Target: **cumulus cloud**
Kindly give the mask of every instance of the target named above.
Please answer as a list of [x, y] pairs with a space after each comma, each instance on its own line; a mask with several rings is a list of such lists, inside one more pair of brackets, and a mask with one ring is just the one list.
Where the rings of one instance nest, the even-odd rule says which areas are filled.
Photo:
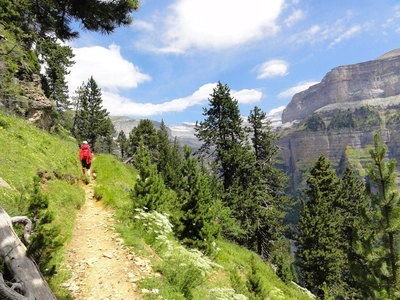
[[239, 103], [244, 104], [248, 104], [258, 102], [260, 102], [262, 96], [262, 92], [258, 90], [252, 89], [244, 89], [240, 91], [231, 91], [231, 96], [237, 100], [238, 102]]
[[277, 20], [281, 12], [284, 8], [284, 0], [249, 0], [245, 2], [241, 0], [177, 0], [170, 8], [169, 18], [154, 18], [155, 22], [161, 22], [153, 27], [158, 28], [161, 32], [155, 32], [153, 38], [160, 36], [163, 38], [157, 42], [151, 41], [148, 35], [142, 40], [136, 44], [149, 50], [163, 52], [181, 53], [191, 48], [211, 50], [217, 50], [227, 48], [238, 45], [267, 36], [273, 36], [280, 29], [277, 24]]
[[[141, 103], [135, 102], [131, 99], [123, 97], [116, 93], [108, 92], [103, 92], [103, 106], [109, 111], [111, 115], [120, 115], [140, 117], [147, 117], [169, 113], [181, 112], [192, 106], [198, 106], [206, 104], [216, 85], [216, 83], [209, 83], [202, 86], [190, 96], [174, 99], [173, 100], [161, 103]], [[262, 93], [256, 90], [249, 90], [245, 89], [240, 91], [231, 91], [231, 95], [238, 100], [239, 103], [250, 103], [259, 101], [261, 99]]]
[[320, 82], [310, 81], [304, 81], [306, 82], [301, 82], [297, 84], [297, 85], [286, 90], [282, 92], [277, 95], [277, 98], [282, 99], [292, 98], [295, 94], [305, 90], [309, 88], [309, 87], [318, 83]]
[[183, 98], [179, 98], [162, 103], [138, 103], [128, 98], [120, 96], [119, 94], [107, 92], [103, 93], [103, 103], [105, 108], [109, 111], [111, 115], [124, 115], [142, 117], [147, 117], [160, 114], [174, 112], [181, 112], [189, 107], [206, 103], [209, 95], [216, 84], [209, 83], [202, 86], [191, 95]]
[[150, 81], [151, 78], [148, 74], [142, 73], [140, 69], [136, 66], [122, 57], [120, 51], [120, 47], [114, 44], [112, 44], [107, 48], [96, 46], [77, 48], [73, 48], [75, 63], [66, 79], [68, 82], [70, 93], [74, 92], [83, 82], [86, 82], [92, 76], [102, 90], [116, 91], [120, 89], [130, 89], [135, 88], [140, 84], [146, 81]]
[[281, 77], [287, 75], [288, 73], [289, 64], [285, 61], [281, 60], [271, 60], [262, 64], [258, 69], [258, 74], [257, 79], [269, 78], [276, 77]]

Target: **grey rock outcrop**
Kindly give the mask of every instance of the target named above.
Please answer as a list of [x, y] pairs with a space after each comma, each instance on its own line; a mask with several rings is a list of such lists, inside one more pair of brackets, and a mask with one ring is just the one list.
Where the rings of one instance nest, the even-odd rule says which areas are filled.
[[52, 103], [44, 94], [42, 90], [41, 85], [40, 76], [36, 74], [32, 74], [30, 82], [25, 82], [22, 86], [25, 92], [25, 96], [28, 100], [30, 104], [28, 109], [26, 113], [26, 117], [31, 124], [35, 126], [45, 130], [49, 130], [51, 125], [51, 116], [54, 107]]
[[374, 60], [351, 65], [337, 67], [333, 69], [323, 78], [321, 82], [293, 96], [292, 100], [283, 111], [282, 118], [282, 123], [292, 122], [296, 120], [303, 120], [316, 111], [325, 107], [337, 108], [339, 105], [343, 107], [350, 107], [355, 104], [362, 102], [372, 105], [388, 105], [400, 103], [400, 49], [396, 49]]

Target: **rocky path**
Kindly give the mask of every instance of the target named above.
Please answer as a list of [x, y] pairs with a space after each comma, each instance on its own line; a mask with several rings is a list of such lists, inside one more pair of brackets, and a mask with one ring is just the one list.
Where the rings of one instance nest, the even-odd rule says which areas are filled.
[[71, 292], [76, 300], [107, 300], [130, 299], [142, 299], [141, 294], [136, 284], [138, 280], [151, 273], [150, 261], [134, 254], [128, 247], [124, 246], [123, 240], [115, 230], [114, 225], [115, 223], [113, 211], [103, 206], [102, 201], [96, 201], [93, 196], [95, 183], [92, 179], [92, 183], [84, 186], [86, 197], [85, 203], [78, 213], [74, 229], [73, 238], [67, 249], [68, 249], [67, 267], [71, 269], [73, 276], [65, 285]]

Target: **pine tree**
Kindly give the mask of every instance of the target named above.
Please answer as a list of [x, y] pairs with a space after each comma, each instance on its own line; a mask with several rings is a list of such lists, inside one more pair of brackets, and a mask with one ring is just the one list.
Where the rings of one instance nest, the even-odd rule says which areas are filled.
[[298, 239], [298, 256], [300, 260], [301, 273], [306, 287], [316, 294], [322, 297], [324, 283], [327, 285], [329, 293], [336, 296], [340, 296], [344, 294], [343, 287], [342, 270], [346, 263], [345, 254], [341, 246], [341, 225], [343, 222], [343, 218], [334, 207], [336, 198], [338, 197], [340, 190], [340, 181], [327, 159], [321, 154], [309, 172], [307, 182], [309, 189], [304, 191], [309, 200], [302, 203], [298, 229], [299, 234]]
[[138, 177], [131, 192], [131, 197], [133, 201], [133, 208], [146, 209], [150, 211], [156, 210], [160, 212], [168, 212], [168, 207], [175, 205], [171, 199], [172, 196], [165, 186], [161, 176], [157, 173], [156, 165], [151, 163], [150, 153], [144, 145], [143, 142], [139, 142], [139, 145], [137, 154], [134, 158], [135, 164], [138, 170]]
[[379, 132], [375, 132], [374, 137], [374, 148], [369, 151], [373, 162], [367, 165], [368, 183], [368, 192], [371, 199], [371, 203], [373, 210], [372, 221], [370, 225], [374, 233], [368, 257], [369, 259], [368, 263], [374, 274], [370, 284], [373, 285], [376, 281], [375, 292], [381, 298], [387, 298], [394, 299], [400, 297], [399, 272], [399, 268], [400, 264], [399, 260], [400, 226], [400, 195], [396, 187], [395, 159], [386, 159], [387, 151], [387, 146], [381, 142]]
[[342, 269], [342, 275], [346, 285], [346, 295], [352, 299], [366, 299], [372, 296], [368, 291], [370, 290], [370, 285], [367, 278], [371, 273], [367, 265], [367, 260], [366, 255], [362, 250], [362, 246], [370, 237], [372, 233], [369, 227], [365, 225], [369, 223], [371, 215], [371, 208], [366, 193], [365, 184], [351, 167], [346, 167], [341, 180], [341, 190], [339, 196], [336, 198], [335, 205], [338, 212], [342, 217], [343, 221], [341, 225], [341, 232], [342, 248], [347, 257], [347, 262]]
[[127, 145], [127, 139], [125, 134], [123, 130], [121, 130], [118, 135], [117, 140], [118, 145], [119, 145], [121, 156], [123, 158], [125, 157]]
[[131, 13], [139, 7], [139, 0], [123, 0], [107, 1], [95, 0], [89, 1], [73, 0], [66, 2], [55, 0], [38, 0], [34, 1], [24, 0], [15, 1], [1, 0], [0, 4], [0, 18], [4, 23], [14, 25], [10, 28], [17, 32], [25, 31], [28, 32], [35, 30], [38, 38], [42, 39], [46, 37], [53, 36], [63, 41], [73, 39], [79, 36], [78, 32], [73, 29], [77, 27], [70, 24], [74, 23], [80, 23], [80, 27], [86, 30], [109, 34], [113, 32], [117, 27], [131, 24], [132, 20]]
[[109, 153], [109, 154], [113, 153], [113, 152], [115, 145], [113, 137], [114, 137], [116, 133], [115, 128], [111, 120], [107, 117], [102, 124], [102, 134], [98, 139], [96, 143], [94, 148], [96, 152], [101, 153]]
[[160, 127], [157, 131], [158, 140], [157, 147], [157, 151], [160, 158], [157, 162], [157, 166], [158, 172], [162, 175], [165, 182], [168, 187], [167, 179], [168, 177], [167, 173], [168, 165], [171, 154], [171, 140], [170, 142], [168, 131], [166, 126], [163, 120], [162, 119]]
[[143, 141], [144, 146], [145, 146], [151, 155], [151, 159], [152, 163], [156, 162], [158, 157], [157, 150], [158, 139], [157, 132], [152, 121], [148, 119], [142, 119], [137, 126], [132, 129], [129, 135], [128, 142], [128, 154], [133, 157], [137, 152], [140, 141]]
[[[288, 185], [288, 177], [279, 169], [275, 167], [277, 161], [278, 147], [274, 144], [278, 139], [277, 134], [273, 133], [271, 123], [267, 118], [267, 114], [261, 110], [256, 105], [248, 117], [248, 121], [250, 125], [248, 129], [251, 139], [255, 157], [253, 176], [254, 184], [254, 192], [251, 197], [259, 201], [255, 201], [262, 209], [262, 213], [259, 217], [258, 226], [254, 229], [257, 234], [257, 250], [258, 254], [270, 258], [274, 264], [278, 265], [278, 268], [289, 269], [291, 260], [289, 254], [290, 246], [288, 241], [285, 241], [285, 236], [288, 236], [288, 228], [284, 220], [286, 213], [290, 208], [292, 203], [291, 198], [284, 192]], [[289, 276], [290, 272], [281, 272]]]
[[179, 202], [182, 203], [182, 213], [181, 222], [182, 226], [179, 235], [180, 239], [187, 245], [191, 247], [197, 248], [203, 251], [207, 254], [212, 254], [214, 249], [213, 244], [218, 237], [220, 232], [220, 228], [217, 222], [215, 207], [207, 176], [200, 171], [196, 158], [191, 157], [191, 150], [189, 146], [185, 145], [184, 154], [185, 152], [185, 162], [182, 171], [184, 174], [179, 195]]
[[231, 97], [229, 87], [218, 82], [217, 87], [213, 89], [209, 103], [210, 109], [204, 108], [203, 114], [207, 118], [203, 121], [196, 124], [195, 129], [197, 138], [203, 143], [198, 152], [203, 155], [210, 155], [214, 160], [218, 167], [217, 171], [223, 181], [224, 189], [228, 190], [239, 176], [242, 167], [245, 163], [242, 158], [243, 152], [243, 145], [247, 138], [243, 127], [237, 100]]
[[76, 92], [76, 113], [72, 135], [81, 141], [87, 140], [93, 150], [97, 140], [110, 136], [111, 128], [107, 110], [102, 107], [101, 89], [100, 89], [92, 76], [87, 83], [82, 85]]
[[225, 205], [232, 211], [233, 216], [238, 222], [242, 232], [241, 236], [233, 236], [228, 238], [234, 238], [241, 244], [251, 249], [255, 249], [257, 241], [257, 236], [260, 232], [258, 229], [268, 213], [266, 209], [262, 207], [262, 203], [264, 190], [259, 170], [256, 169], [256, 160], [255, 155], [248, 140], [248, 136], [244, 128], [237, 101], [231, 97], [229, 88], [219, 82], [211, 95], [209, 101], [210, 109], [205, 109], [203, 114], [207, 117], [205, 121], [195, 124], [196, 135], [203, 143], [199, 150], [200, 155], [210, 155], [212, 169], [217, 175], [223, 186], [223, 195], [221, 195]]

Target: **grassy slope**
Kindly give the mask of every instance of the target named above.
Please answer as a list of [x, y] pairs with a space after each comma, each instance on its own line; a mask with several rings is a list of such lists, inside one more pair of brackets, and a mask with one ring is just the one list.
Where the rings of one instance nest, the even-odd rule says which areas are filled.
[[[6, 115], [0, 111], [0, 176], [13, 188], [9, 189], [0, 187], [0, 203], [10, 215], [20, 215], [25, 213], [27, 204], [25, 199], [29, 195], [33, 182], [32, 178], [37, 174], [38, 170], [45, 172], [51, 177], [43, 183], [43, 191], [50, 196], [50, 207], [55, 213], [56, 217], [54, 223], [62, 227], [62, 233], [66, 242], [71, 238], [73, 223], [77, 209], [81, 206], [84, 200], [84, 193], [77, 183], [80, 176], [80, 166], [77, 158], [78, 148], [76, 141], [68, 137], [62, 139], [58, 137], [36, 129], [22, 120]], [[115, 158], [110, 155], [96, 155], [93, 164], [93, 169], [97, 176], [97, 185], [95, 189], [95, 195], [103, 200], [105, 204], [116, 209], [119, 224], [117, 229], [122, 233], [127, 245], [134, 247], [134, 251], [151, 256], [149, 252], [155, 253], [144, 243], [145, 237], [133, 230], [130, 206], [129, 190], [133, 187], [137, 172], [132, 168], [121, 163]], [[219, 288], [230, 289], [232, 285], [228, 270], [236, 270], [245, 282], [247, 276], [250, 272], [249, 263], [252, 253], [228, 242], [222, 240], [219, 244], [221, 250], [215, 262], [223, 268], [215, 268], [205, 281], [194, 287], [192, 293], [193, 299], [211, 299], [208, 294], [211, 289]], [[270, 266], [257, 259], [256, 266], [263, 278], [264, 287], [268, 295], [268, 299], [310, 299], [293, 286], [284, 284], [274, 273]], [[171, 283], [171, 278], [154, 278], [140, 283], [141, 287], [151, 289], [156, 288], [160, 290], [160, 295], [148, 294], [146, 299], [156, 299], [161, 295], [170, 299], [185, 299], [179, 289]], [[70, 295], [60, 285], [70, 277], [69, 271], [60, 267], [56, 275], [49, 282], [58, 299], [71, 299]], [[54, 256], [54, 262], [59, 266], [63, 266], [64, 253], [62, 249]], [[174, 274], [188, 274], [178, 266], [171, 266], [168, 271]], [[166, 262], [162, 252], [156, 253]], [[155, 268], [165, 270], [166, 266], [160, 267]], [[224, 299], [233, 299], [225, 295]]]
[[[85, 194], [78, 184], [80, 173], [80, 167], [78, 159], [78, 147], [76, 141], [68, 137], [62, 138], [39, 130], [20, 119], [7, 115], [0, 111], [0, 177], [10, 185], [11, 189], [0, 187], [0, 205], [7, 211], [10, 216], [23, 215], [27, 212], [27, 200], [32, 192], [33, 178], [40, 171], [45, 173], [47, 178], [42, 186], [44, 192], [48, 195], [50, 200], [49, 209], [53, 211], [55, 217], [54, 224], [61, 226], [61, 234], [67, 242], [71, 237], [74, 219], [77, 210], [83, 203]], [[65, 281], [69, 276], [69, 272], [61, 271], [50, 281], [50, 285], [55, 292], [58, 299], [68, 299], [68, 292], [60, 289], [59, 284]], [[64, 253], [62, 249], [54, 254], [53, 263], [60, 267], [64, 257]]]

